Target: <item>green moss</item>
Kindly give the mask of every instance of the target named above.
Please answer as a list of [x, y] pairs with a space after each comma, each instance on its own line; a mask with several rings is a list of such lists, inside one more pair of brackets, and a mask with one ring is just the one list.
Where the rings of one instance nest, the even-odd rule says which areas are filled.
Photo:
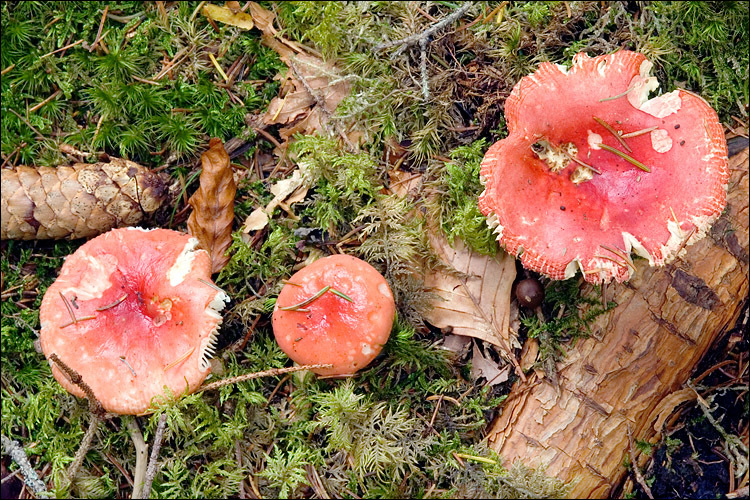
[[458, 237], [472, 249], [482, 254], [493, 255], [499, 250], [496, 237], [486, 223], [486, 219], [478, 209], [478, 197], [484, 188], [478, 179], [482, 159], [487, 148], [487, 141], [482, 139], [469, 145], [456, 148], [450, 154], [452, 160], [439, 169], [438, 178], [429, 185], [429, 189], [439, 194], [433, 200], [429, 200], [428, 205], [431, 210], [431, 217], [439, 221], [441, 228], [452, 244]]
[[[538, 470], [501, 466], [501, 458], [479, 443], [507, 393], [507, 387], [477, 387], [468, 380], [468, 367], [435, 345], [435, 337], [421, 322], [420, 308], [426, 301], [419, 270], [430, 255], [425, 236], [433, 220], [454, 243], [458, 237], [474, 250], [490, 256], [498, 250], [495, 239], [477, 208], [479, 164], [489, 144], [507, 135], [502, 105], [514, 84], [544, 61], [567, 64], [578, 50], [595, 55], [625, 48], [642, 51], [653, 60], [664, 91], [682, 85], [706, 97], [724, 119], [745, 113], [748, 97], [748, 39], [746, 2], [512, 2], [485, 21], [498, 2], [476, 2], [461, 20], [434, 35], [427, 50], [428, 99], [421, 92], [420, 47], [375, 49], [380, 44], [423, 31], [458, 7], [452, 2], [286, 2], [263, 5], [274, 10], [281, 34], [321, 52], [353, 87], [333, 118], [343, 129], [362, 132], [361, 150], [351, 150], [326, 137], [296, 137], [286, 158], [305, 172], [309, 197], [293, 207], [298, 220], [277, 209], [266, 228], [256, 235], [233, 234], [229, 263], [216, 280], [232, 297], [220, 335], [226, 346], [215, 363], [226, 377], [291, 364], [272, 337], [270, 318], [282, 281], [311, 250], [327, 252], [349, 234], [342, 248], [369, 261], [385, 274], [400, 308], [391, 338], [376, 362], [347, 381], [322, 380], [309, 374], [253, 380], [211, 391], [155, 402], [155, 414], [138, 418], [148, 441], [152, 440], [159, 415], [167, 414], [167, 424], [153, 497], [230, 497], [250, 488], [249, 477], [263, 496], [311, 497], [313, 485], [333, 497], [423, 497], [432, 486], [432, 497], [556, 497], [564, 487]], [[103, 3], [14, 2], [2, 4], [1, 150], [16, 163], [52, 165], [67, 162], [58, 149], [61, 142], [88, 152], [104, 151], [154, 166], [168, 162], [167, 173], [183, 180], [186, 195], [195, 187], [198, 172], [191, 166], [210, 136], [248, 138], [251, 154], [271, 149], [245, 126], [245, 115], [259, 111], [280, 91], [274, 76], [287, 68], [275, 52], [261, 43], [259, 31], [209, 25], [201, 13], [191, 16], [200, 2], [170, 3], [164, 20], [155, 4], [136, 2]], [[76, 483], [70, 488], [64, 478], [89, 421], [85, 403], [67, 394], [53, 379], [46, 361], [34, 348], [41, 297], [67, 255], [82, 242], [9, 242], [2, 253], [2, 433], [24, 442], [35, 469], [50, 464], [49, 483], [57, 496], [128, 497], [131, 491], [118, 465], [131, 472], [134, 466], [133, 444], [118, 416], [101, 425]], [[550, 368], [605, 307], [579, 295], [579, 283], [571, 280], [548, 286], [544, 325], [535, 316], [522, 319], [528, 335], [539, 339], [544, 366]], [[419, 195], [400, 198], [388, 193], [388, 169], [381, 152], [387, 139], [402, 142], [408, 150], [400, 169], [423, 174], [426, 188]], [[274, 178], [249, 176], [240, 183], [235, 214], [237, 222], [270, 201]], [[227, 93], [208, 53], [225, 69], [245, 55], [247, 72]], [[78, 40], [93, 44], [105, 6], [116, 17], [104, 20], [103, 47], [90, 52], [82, 43], [53, 54], [49, 53]], [[147, 82], [181, 51], [185, 58], [155, 84]], [[232, 343], [247, 335], [251, 338], [243, 352]], [[301, 236], [313, 229], [320, 239]], [[59, 89], [59, 95], [32, 111]], [[453, 452], [474, 458], [455, 459]]]
[[543, 322], [536, 313], [522, 317], [521, 322], [530, 338], [536, 338], [539, 342], [539, 349], [538, 364], [552, 377], [556, 376], [555, 371], [555, 363], [563, 358], [566, 354], [566, 348], [573, 348], [578, 339], [590, 335], [592, 322], [605, 312], [615, 307], [616, 303], [610, 302], [604, 306], [596, 296], [599, 291], [599, 286], [595, 287], [591, 290], [584, 292], [579, 279], [570, 279], [562, 281], [550, 281], [545, 288], [545, 297], [543, 307], [546, 314]]
[[[57, 151], [58, 143], [66, 143], [84, 151], [104, 150], [113, 155], [152, 165], [172, 154], [179, 158], [196, 157], [211, 135], [225, 140], [244, 134], [244, 113], [264, 106], [276, 92], [279, 84], [271, 81], [258, 92], [253, 85], [239, 82], [230, 90], [239, 102], [231, 100], [228, 93], [215, 85], [224, 81], [208, 59], [207, 52], [219, 52], [218, 61], [225, 69], [242, 55], [242, 47], [259, 46], [257, 32], [224, 27], [221, 33], [214, 32], [201, 16], [190, 19], [197, 2], [185, 2], [170, 10], [166, 23], [162, 22], [154, 5], [145, 7], [137, 2], [121, 2], [116, 5], [99, 2], [84, 2], [74, 9], [54, 2], [22, 2], [2, 5], [2, 68], [16, 64], [2, 79], [2, 153], [8, 155], [20, 146], [18, 164], [53, 164], [65, 162]], [[268, 78], [282, 66], [277, 53], [265, 48], [255, 52], [249, 62], [248, 78]], [[82, 40], [93, 44], [105, 6], [120, 17], [134, 15], [127, 24], [107, 18], [100, 44], [107, 49], [90, 52], [81, 43], [60, 53], [47, 55], [73, 41]], [[182, 48], [187, 57], [155, 85], [145, 82], [161, 72], [164, 55], [172, 59]], [[59, 89], [63, 95], [33, 112], [26, 111], [46, 99]], [[59, 137], [54, 141], [38, 141], [29, 124], [46, 137]], [[232, 47], [226, 43], [234, 31], [239, 40]], [[29, 125], [12, 113], [11, 109], [24, 117], [28, 115]], [[163, 150], [163, 157], [151, 154]]]

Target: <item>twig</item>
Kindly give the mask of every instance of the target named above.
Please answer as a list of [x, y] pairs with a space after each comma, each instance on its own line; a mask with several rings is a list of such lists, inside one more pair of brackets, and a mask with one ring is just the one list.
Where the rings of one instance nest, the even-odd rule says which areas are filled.
[[438, 31], [451, 24], [465, 14], [472, 6], [474, 2], [465, 2], [461, 7], [443, 19], [437, 22], [421, 33], [416, 33], [400, 40], [385, 42], [376, 46], [373, 50], [378, 51], [392, 47], [399, 46], [390, 57], [394, 58], [401, 54], [407, 47], [418, 43], [420, 48], [420, 58], [421, 88], [423, 97], [426, 102], [429, 98], [429, 83], [427, 67], [427, 48], [433, 34]]
[[51, 95], [47, 98], [36, 105], [29, 109], [29, 113], [33, 113], [34, 112], [48, 103], [54, 99], [61, 94], [61, 90], [57, 89], [59, 90], [56, 91]]
[[628, 425], [629, 454], [631, 463], [635, 476], [636, 480], [641, 487], [649, 498], [653, 499], [654, 497], [639, 468], [635, 456], [635, 451], [634, 442], [630, 425]]
[[0, 167], [0, 169], [5, 167], [5, 166], [10, 163], [12, 167], [13, 166], [14, 166], [11, 161], [16, 154], [24, 147], [26, 147], [27, 143], [26, 142], [22, 142], [15, 148], [11, 154], [7, 156]]
[[159, 418], [155, 434], [150, 457], [147, 468], [145, 480], [142, 491], [143, 491], [144, 498], [148, 499], [150, 496], [151, 486], [156, 473], [156, 464], [161, 446], [167, 417], [167, 413], [162, 413]]
[[110, 6], [105, 6], [99, 26], [97, 34], [94, 42], [89, 49], [89, 52], [93, 52], [101, 39], [101, 35], [107, 15]]
[[133, 492], [131, 498], [136, 499], [144, 498], [143, 493], [143, 488], [145, 484], [146, 471], [148, 459], [148, 446], [145, 442], [139, 427], [134, 417], [127, 417], [125, 421], [136, 450], [136, 462], [133, 480]]
[[727, 499], [734, 499], [738, 498], [747, 497], [750, 492], [750, 488], [747, 484], [746, 486], [740, 488], [732, 492], [727, 493], [726, 496]]
[[101, 418], [98, 414], [91, 413], [91, 419], [89, 423], [89, 426], [82, 440], [74, 459], [69, 468], [67, 473], [68, 481], [72, 484], [83, 461], [86, 454], [89, 450], [99, 424]]
[[47, 496], [46, 484], [41, 480], [31, 465], [23, 447], [18, 442], [7, 437], [3, 434], [1, 437], [3, 454], [9, 455], [14, 462], [18, 465], [19, 469], [23, 475], [25, 483], [37, 497]]
[[599, 147], [603, 149], [619, 156], [633, 165], [646, 172], [651, 172], [650, 168], [645, 165], [639, 161], [630, 156], [623, 152], [604, 144], [598, 144]]
[[233, 377], [217, 381], [206, 385], [198, 390], [199, 392], [216, 389], [228, 385], [262, 377], [273, 376], [300, 371], [309, 370], [320, 368], [330, 368], [333, 364], [312, 364], [310, 365], [302, 365], [298, 366], [274, 369], [246, 374]]
[[8, 108], [9, 112], [10, 111], [20, 119], [34, 132], [39, 136], [43, 138], [45, 136], [40, 132], [25, 118], [19, 114], [13, 109], [12, 108]]
[[79, 44], [83, 43], [84, 41], [85, 40], [81, 39], [76, 42], [67, 45], [63, 47], [51, 52], [41, 56], [39, 59], [41, 60], [41, 59], [45, 58], [54, 54], [68, 49]]
[[711, 396], [708, 402], [699, 394], [692, 383], [689, 380], [686, 385], [691, 388], [696, 395], [700, 407], [705, 417], [723, 438], [724, 451], [725, 451], [731, 464], [735, 469], [735, 477], [741, 477], [747, 472], [750, 465], [750, 461], [748, 458], [748, 446], [740, 439], [736, 435], [728, 433], [719, 423], [714, 417], [710, 405], [714, 401]]
[[310, 485], [315, 493], [319, 498], [332, 498], [326, 490], [317, 471], [315, 467], [312, 463], [308, 463], [305, 467], [307, 473], [307, 477], [310, 481]]
[[429, 84], [427, 68], [427, 54], [428, 38], [422, 38], [419, 40], [420, 52], [420, 64], [421, 82], [422, 94], [425, 101], [429, 101]]
[[614, 136], [620, 143], [628, 152], [632, 153], [632, 148], [627, 144], [618, 131], [614, 129], [611, 125], [602, 119], [594, 116], [592, 118]]
[[324, 98], [314, 89], [311, 86], [305, 77], [301, 72], [293, 60], [289, 59], [289, 65], [292, 70], [297, 78], [302, 84], [307, 92], [311, 95], [316, 103], [329, 118], [331, 113], [326, 107]]
[[470, 9], [474, 2], [466, 2], [458, 9], [448, 16], [433, 25], [423, 32], [414, 34], [402, 39], [383, 43], [376, 46], [373, 50], [378, 51], [397, 46], [401, 46], [394, 52], [393, 56], [396, 56], [405, 50], [405, 48], [421, 41], [422, 38], [427, 39], [435, 33], [447, 25], [452, 23], [458, 19]]
[[[290, 59], [289, 61], [289, 65], [297, 78], [302, 84], [306, 90], [313, 98], [317, 106], [325, 116], [328, 119], [322, 123], [329, 131], [339, 134], [343, 139], [348, 147], [353, 150], [355, 147], [343, 131], [341, 130], [336, 122], [332, 120], [332, 113], [326, 106], [325, 98], [321, 96], [317, 90], [312, 88], [304, 75], [299, 70], [294, 61]], [[329, 86], [334, 84], [329, 82]], [[329, 127], [332, 125], [333, 130]]]

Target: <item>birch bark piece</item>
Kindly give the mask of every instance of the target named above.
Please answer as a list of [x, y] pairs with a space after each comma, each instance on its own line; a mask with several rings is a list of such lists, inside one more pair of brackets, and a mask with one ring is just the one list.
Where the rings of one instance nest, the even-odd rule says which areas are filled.
[[[628, 428], [632, 429], [633, 438], [654, 443], [660, 438], [661, 427], [676, 405], [694, 397], [694, 393], [683, 388], [693, 369], [723, 331], [733, 326], [741, 312], [741, 305], [748, 292], [748, 153], [746, 149], [730, 159], [731, 176], [728, 187], [728, 206], [707, 237], [688, 248], [685, 255], [668, 266], [651, 269], [644, 260], [635, 261], [638, 270], [630, 282], [608, 286], [607, 295], [619, 305], [598, 319], [593, 336], [579, 343], [558, 366], [559, 390], [533, 375], [524, 383], [516, 383], [487, 437], [489, 444], [509, 463], [518, 460], [529, 466], [546, 465], [546, 474], [574, 484], [569, 494], [572, 499], [616, 496], [626, 473], [622, 460], [628, 455]], [[642, 456], [637, 460], [642, 465], [648, 457]]]

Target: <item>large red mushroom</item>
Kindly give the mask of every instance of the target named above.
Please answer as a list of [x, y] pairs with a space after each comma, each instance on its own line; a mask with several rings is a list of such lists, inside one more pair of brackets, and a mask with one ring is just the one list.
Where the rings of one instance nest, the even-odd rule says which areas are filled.
[[[43, 352], [48, 358], [54, 353], [68, 366], [82, 376], [106, 411], [121, 414], [141, 414], [147, 412], [153, 397], [165, 395], [165, 387], [175, 396], [196, 391], [210, 371], [208, 359], [212, 355], [224, 303], [229, 297], [210, 281], [211, 260], [207, 252], [196, 248], [198, 241], [183, 233], [164, 229], [123, 228], [112, 230], [87, 242], [66, 259], [59, 276], [46, 292], [40, 308], [40, 339]], [[55, 363], [51, 362], [53, 375], [68, 392], [83, 398], [84, 392], [64, 374]]]
[[655, 266], [669, 262], [687, 245], [703, 237], [725, 206], [729, 169], [723, 128], [715, 111], [700, 97], [681, 88], [648, 100], [648, 94], [659, 86], [655, 77], [649, 75], [652, 65], [641, 53], [621, 51], [592, 58], [583, 53], [576, 54], [570, 69], [544, 62], [537, 71], [518, 82], [504, 105], [509, 136], [489, 147], [480, 170], [485, 189], [479, 199], [479, 206], [508, 252], [519, 257], [524, 266], [555, 279], [569, 279], [580, 269], [588, 282], [626, 281], [635, 268], [629, 258], [632, 250]]
[[366, 262], [353, 256], [338, 254], [319, 259], [294, 274], [281, 290], [272, 317], [273, 332], [280, 347], [291, 359], [300, 364], [332, 364], [330, 368], [314, 369], [315, 373], [325, 376], [345, 376], [353, 374], [367, 365], [379, 354], [389, 337], [395, 314], [395, 301], [386, 280], [376, 269]]

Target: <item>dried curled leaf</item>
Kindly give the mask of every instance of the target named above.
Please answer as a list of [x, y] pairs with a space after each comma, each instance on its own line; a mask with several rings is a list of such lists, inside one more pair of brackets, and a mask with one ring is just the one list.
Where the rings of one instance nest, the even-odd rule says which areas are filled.
[[147, 215], [156, 211], [169, 194], [165, 179], [135, 162], [111, 157], [110, 162], [90, 164], [77, 163], [71, 166], [45, 167], [19, 166], [2, 170], [1, 223], [1, 239], [37, 239], [82, 238], [95, 236], [113, 228], [137, 224]]
[[209, 149], [201, 157], [203, 170], [200, 176], [200, 186], [190, 199], [189, 203], [193, 209], [187, 221], [188, 232], [199, 240], [200, 246], [209, 252], [212, 260], [212, 274], [221, 271], [230, 258], [224, 254], [231, 243], [232, 224], [234, 217], [234, 202], [236, 190], [236, 186], [230, 164], [230, 159], [220, 139], [212, 138], [209, 143]]
[[245, 29], [252, 29], [254, 25], [252, 15], [239, 11], [233, 11], [232, 9], [212, 4], [206, 4], [203, 8], [203, 14], [214, 20], [225, 24], [229, 24], [235, 26]]
[[425, 315], [425, 319], [439, 328], [452, 327], [452, 333], [478, 338], [499, 347], [505, 356], [512, 357], [510, 347], [517, 347], [517, 341], [509, 332], [510, 310], [510, 291], [516, 275], [514, 258], [501, 251], [497, 256], [480, 255], [468, 248], [457, 238], [452, 246], [443, 235], [436, 230], [429, 233], [430, 242], [436, 253], [445, 264], [457, 272], [451, 273], [438, 269], [427, 270], [425, 277], [425, 288], [441, 297]]

